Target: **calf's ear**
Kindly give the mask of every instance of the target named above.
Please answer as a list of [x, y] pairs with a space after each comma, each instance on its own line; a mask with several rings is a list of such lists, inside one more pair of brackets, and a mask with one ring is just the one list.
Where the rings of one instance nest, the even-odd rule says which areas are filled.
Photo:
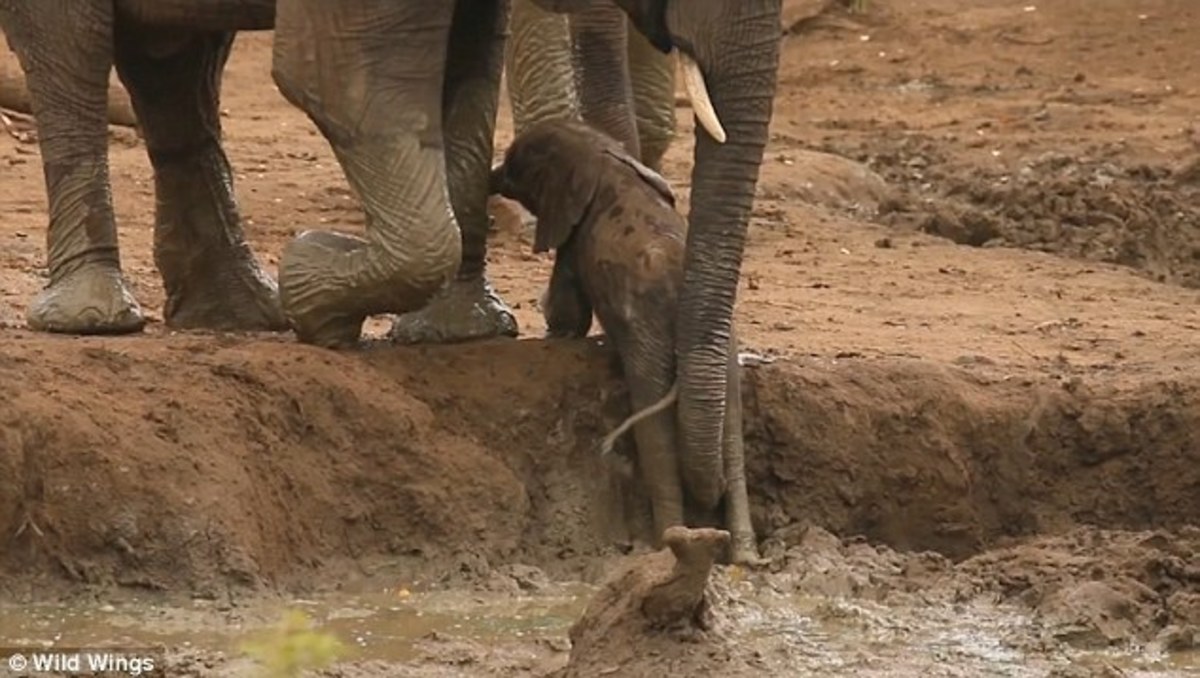
[[537, 205], [537, 225], [535, 233], [534, 252], [539, 253], [559, 248], [569, 240], [574, 231], [581, 223], [596, 196], [602, 168], [597, 162], [573, 162], [568, 164], [542, 168], [541, 176], [532, 189], [536, 196], [533, 202]]
[[651, 169], [622, 150], [606, 149], [606, 153], [610, 156], [632, 168], [638, 174], [640, 178], [657, 191], [672, 208], [676, 208], [676, 199], [668, 182], [658, 173]]

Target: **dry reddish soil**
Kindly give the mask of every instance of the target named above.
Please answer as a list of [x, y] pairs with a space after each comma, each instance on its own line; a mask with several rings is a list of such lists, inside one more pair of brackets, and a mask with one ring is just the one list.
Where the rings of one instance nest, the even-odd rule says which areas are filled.
[[[745, 348], [775, 360], [746, 370], [748, 459], [755, 524], [776, 564], [750, 578], [759, 589], [922, 608], [936, 598], [950, 621], [967, 600], [1017, 606], [1041, 622], [1018, 647], [1053, 675], [1105, 675], [1051, 661], [1062, 648], [1151, 641], [1185, 651], [1200, 633], [1200, 247], [1200, 71], [1194, 68], [1200, 9], [1192, 0], [1059, 0], [1045, 5], [1007, 0], [871, 0], [867, 15], [802, 11], [786, 37], [778, 102], [747, 249], [737, 320]], [[626, 413], [625, 395], [600, 339], [544, 342], [537, 300], [550, 269], [509, 205], [499, 204], [489, 255], [491, 278], [518, 315], [523, 339], [444, 347], [391, 347], [339, 354], [298, 345], [291, 336], [175, 335], [153, 321], [143, 337], [55, 338], [23, 330], [24, 307], [44, 281], [45, 200], [37, 146], [0, 134], [0, 554], [0, 599], [24, 601], [130, 589], [221, 599], [279, 590], [311, 591], [380, 564], [446, 586], [487, 587], [501, 568], [532, 563], [554, 578], [599, 579], [599, 565], [621, 550], [600, 517], [614, 496], [594, 455], [595, 441]], [[363, 220], [330, 151], [311, 123], [282, 99], [269, 80], [270, 34], [240, 35], [225, 77], [223, 122], [248, 236], [272, 272], [288, 238], [312, 227], [361, 228]], [[816, 656], [814, 646], [736, 635], [756, 598], [723, 570], [716, 585], [728, 619], [701, 648], [660, 647], [619, 675], [658, 675], [662, 668], [738, 675]], [[159, 317], [163, 296], [152, 258], [153, 184], [143, 149], [132, 130], [112, 128], [111, 161], [124, 267], [143, 306]], [[567, 659], [561, 646], [517, 663], [456, 645], [406, 669], [405, 675], [538, 675]], [[837, 664], [846, 675], [925, 675], [938, 663], [876, 649], [867, 664]], [[681, 135], [664, 169], [687, 206], [692, 118], [680, 108]], [[357, 664], [337, 675], [395, 675], [396, 668]], [[183, 657], [177, 675], [203, 675], [213, 662]], [[610, 669], [584, 649], [573, 670]], [[497, 151], [512, 137], [502, 109]], [[827, 661], [808, 668], [839, 676]]]

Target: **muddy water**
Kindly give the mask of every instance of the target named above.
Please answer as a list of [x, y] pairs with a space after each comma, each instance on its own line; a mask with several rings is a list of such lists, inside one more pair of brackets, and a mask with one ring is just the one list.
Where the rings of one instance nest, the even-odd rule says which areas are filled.
[[1103, 651], [1086, 651], [1050, 641], [1041, 624], [1024, 609], [1011, 605], [980, 602], [951, 605], [885, 605], [863, 600], [793, 595], [779, 596], [743, 587], [737, 597], [754, 603], [733, 616], [748, 641], [766, 647], [782, 644], [790, 665], [799, 675], [856, 676], [989, 676], [1020, 677], [1116, 675], [1125, 677], [1200, 676], [1200, 653], [1165, 653], [1152, 647], [1133, 647]]
[[[305, 599], [274, 599], [219, 606], [208, 600], [173, 606], [133, 598], [116, 604], [49, 604], [30, 606], [0, 605], [0, 646], [42, 647], [157, 646], [238, 655], [240, 643], [277, 623], [286, 609], [304, 610], [323, 631], [333, 633], [353, 649], [351, 659], [402, 664], [420, 659], [417, 643], [431, 636], [470, 640], [486, 646], [518, 646], [553, 639], [564, 649], [568, 627], [583, 611], [594, 589], [580, 584], [558, 584], [529, 595], [459, 591], [410, 592], [396, 589], [331, 594]], [[1114, 668], [1129, 677], [1200, 675], [1200, 653], [1167, 655], [1147, 647], [1091, 653], [1048, 641], [1037, 621], [1019, 607], [981, 603], [898, 606], [853, 599], [778, 594], [744, 581], [733, 586], [736, 598], [725, 607], [731, 632], [774, 658], [784, 673], [807, 674], [814, 671], [831, 676], [988, 676], [1105, 675]], [[1052, 673], [1068, 669], [1084, 673]]]
[[525, 638], [564, 636], [570, 624], [582, 613], [591, 591], [585, 586], [561, 585], [535, 595], [519, 596], [454, 591], [410, 593], [403, 589], [384, 589], [377, 593], [336, 594], [309, 598], [245, 601], [218, 609], [211, 601], [197, 600], [188, 605], [165, 605], [134, 598], [117, 604], [48, 604], [29, 606], [0, 605], [0, 646], [21, 647], [158, 647], [199, 649], [237, 654], [241, 643], [278, 623], [287, 610], [301, 610], [309, 616], [320, 630], [334, 634], [352, 649], [353, 659], [403, 662], [415, 659], [414, 643], [433, 634], [491, 643], [518, 642]]

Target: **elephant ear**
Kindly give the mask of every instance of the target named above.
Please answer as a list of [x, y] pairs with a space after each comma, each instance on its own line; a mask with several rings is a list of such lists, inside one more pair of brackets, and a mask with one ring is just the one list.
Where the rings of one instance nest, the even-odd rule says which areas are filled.
[[561, 165], [550, 165], [545, 168], [545, 173], [529, 187], [534, 194], [532, 202], [537, 206], [537, 222], [533, 252], [540, 253], [559, 248], [570, 239], [574, 231], [584, 219], [595, 197], [599, 184], [602, 167], [598, 162], [572, 162]]
[[657, 191], [672, 208], [676, 208], [676, 199], [668, 182], [659, 174], [623, 151], [617, 151], [610, 149], [605, 152], [612, 157], [632, 168], [640, 177], [644, 181]]

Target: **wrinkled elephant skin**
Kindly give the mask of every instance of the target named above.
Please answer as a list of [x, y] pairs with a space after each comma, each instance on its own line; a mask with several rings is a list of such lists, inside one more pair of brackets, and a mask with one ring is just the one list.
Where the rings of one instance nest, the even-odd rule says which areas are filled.
[[[657, 172], [676, 131], [674, 61], [653, 47], [632, 25], [617, 6], [604, 2], [593, 3], [586, 13], [568, 16], [545, 11], [532, 0], [514, 0], [506, 58], [506, 76], [516, 135], [535, 124], [550, 119], [582, 119], [622, 142], [644, 164]], [[627, 101], [626, 78], [633, 101]]]
[[[711, 112], [721, 130], [720, 140], [711, 135], [712, 124], [697, 125], [683, 284], [676, 319], [675, 350], [677, 361], [682, 470], [688, 495], [704, 509], [715, 509], [725, 491], [724, 452], [730, 353], [733, 342], [733, 316], [748, 224], [771, 121], [779, 67], [781, 0], [614, 0], [653, 47], [665, 53], [676, 49], [693, 68], [690, 74], [702, 80], [706, 106], [699, 106], [693, 95], [693, 110]], [[534, 0], [541, 8], [553, 11], [576, 10], [579, 3], [559, 0]]]
[[209, 3], [188, 16], [187, 21], [211, 30], [157, 29], [136, 25], [130, 18], [145, 9], [151, 16], [163, 5], [129, 2], [119, 20], [112, 1], [49, 2], [9, 0], [0, 3], [0, 24], [25, 73], [33, 111], [37, 120], [50, 217], [47, 235], [49, 284], [28, 307], [27, 321], [34, 330], [82, 334], [138, 332], [145, 324], [143, 313], [122, 275], [108, 174], [106, 100], [112, 67], [129, 93], [154, 171], [156, 196], [154, 255], [166, 290], [165, 322], [175, 328], [278, 330], [286, 328], [275, 285], [246, 245], [232, 191], [232, 173], [220, 143], [219, 90], [222, 71], [233, 35], [205, 22], [227, 15], [252, 27], [272, 23], [273, 3]]
[[[633, 158], [620, 143], [580, 121], [552, 120], [534, 126], [513, 141], [501, 166], [492, 171], [492, 189], [517, 201], [538, 218], [534, 251], [556, 250], [555, 265], [544, 306], [549, 336], [587, 336], [594, 313], [621, 359], [634, 410], [642, 410], [665, 398], [675, 382], [675, 311], [683, 284], [686, 222], [676, 210], [672, 191], [662, 177]], [[676, 409], [671, 408], [655, 413], [634, 425], [638, 465], [650, 495], [656, 538], [687, 521], [687, 500], [678, 450]], [[732, 561], [756, 562], [757, 549], [750, 517], [745, 482], [739, 393], [730, 394], [723, 473], [730, 483], [724, 492], [727, 527], [733, 535]], [[730, 351], [730, 388], [739, 388], [735, 348]]]
[[[332, 347], [352, 344], [368, 314], [404, 312], [395, 334], [402, 341], [449, 341], [516, 333], [514, 316], [488, 285], [483, 266], [488, 225], [486, 200], [508, 0], [460, 0], [454, 4], [373, 0], [200, 0], [166, 3], [137, 0], [0, 0], [0, 24], [24, 72], [39, 131], [50, 217], [47, 235], [49, 286], [29, 305], [28, 322], [33, 329], [81, 334], [137, 332], [146, 321], [122, 274], [108, 174], [105, 96], [113, 66], [128, 92], [144, 135], [156, 181], [155, 258], [167, 294], [163, 320], [171, 327], [228, 330], [295, 330], [302, 341]], [[246, 242], [232, 186], [232, 172], [221, 143], [219, 104], [221, 76], [236, 31], [276, 29], [273, 77], [286, 98], [306, 112], [329, 141], [368, 217], [365, 238], [306, 233], [287, 246], [280, 265], [281, 288], [265, 273]]]
[[695, 63], [726, 137], [723, 144], [697, 124], [683, 285], [677, 315], [676, 345], [682, 466], [686, 489], [702, 507], [716, 507], [727, 486], [723, 467], [730, 352], [733, 341], [733, 315], [748, 224], [769, 129], [778, 77], [781, 0], [616, 0], [640, 31], [660, 50], [676, 49]]

